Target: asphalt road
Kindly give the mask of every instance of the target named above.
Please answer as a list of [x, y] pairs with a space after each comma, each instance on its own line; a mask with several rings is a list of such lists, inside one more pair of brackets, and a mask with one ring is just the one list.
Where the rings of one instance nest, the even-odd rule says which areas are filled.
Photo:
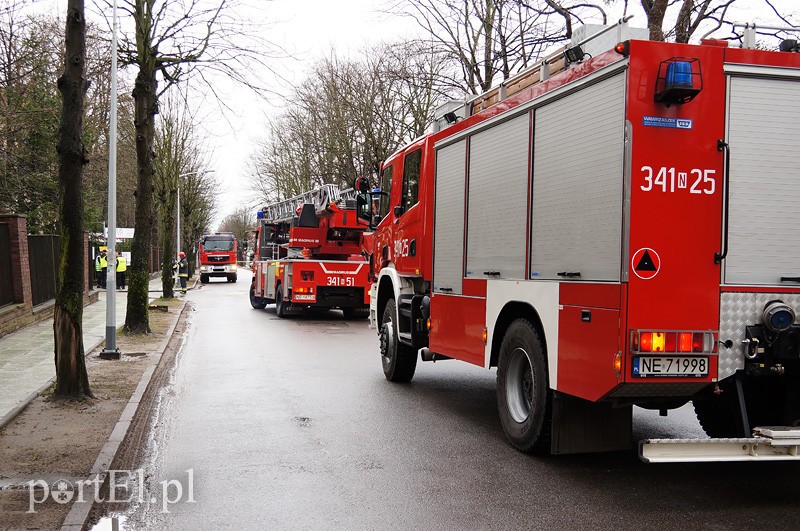
[[[178, 359], [172, 384], [165, 392], [146, 467], [148, 500], [127, 517], [127, 526], [136, 528], [215, 529], [425, 528], [434, 529], [534, 528], [539, 529], [799, 529], [800, 521], [800, 465], [764, 463], [644, 465], [633, 451], [598, 455], [532, 457], [518, 453], [506, 443], [496, 411], [495, 373], [459, 362], [420, 363], [412, 383], [405, 385], [386, 382], [381, 371], [377, 336], [364, 321], [345, 321], [337, 311], [310, 318], [277, 319], [273, 307], [253, 311], [248, 302], [249, 273], [244, 271], [235, 285], [217, 280], [188, 295], [196, 307]], [[690, 408], [664, 418], [650, 412], [636, 411], [635, 433], [638, 438], [703, 436]], [[176, 485], [169, 480], [182, 481], [180, 497]]]

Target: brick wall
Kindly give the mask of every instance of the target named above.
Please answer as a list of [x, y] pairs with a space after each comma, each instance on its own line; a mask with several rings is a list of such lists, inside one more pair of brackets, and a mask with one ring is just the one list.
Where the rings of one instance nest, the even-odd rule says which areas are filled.
[[[0, 337], [33, 323], [53, 317], [54, 301], [42, 304], [34, 312], [32, 306], [31, 280], [28, 251], [28, 243], [26, 219], [24, 215], [10, 214], [0, 214], [0, 222], [9, 224], [9, 240], [11, 248], [11, 269], [13, 289], [14, 304], [0, 308]], [[98, 300], [98, 292], [90, 292], [91, 284], [89, 280], [88, 260], [84, 259], [85, 280], [84, 303], [88, 304]], [[88, 234], [84, 234], [84, 248], [88, 253]]]

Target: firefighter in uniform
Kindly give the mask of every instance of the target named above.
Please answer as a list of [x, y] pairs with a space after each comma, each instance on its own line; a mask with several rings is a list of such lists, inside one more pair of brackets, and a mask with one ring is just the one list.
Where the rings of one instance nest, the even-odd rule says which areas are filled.
[[181, 289], [181, 293], [185, 294], [186, 293], [188, 274], [188, 261], [184, 252], [179, 252], [179, 261], [175, 265], [178, 271], [178, 275]]
[[100, 251], [100, 253], [95, 260], [95, 266], [97, 277], [97, 287], [104, 289], [106, 288], [107, 274], [107, 265], [106, 250], [104, 249]]
[[125, 256], [123, 256], [121, 252], [117, 250], [116, 273], [117, 289], [121, 290], [126, 288], [126, 278], [127, 262]]

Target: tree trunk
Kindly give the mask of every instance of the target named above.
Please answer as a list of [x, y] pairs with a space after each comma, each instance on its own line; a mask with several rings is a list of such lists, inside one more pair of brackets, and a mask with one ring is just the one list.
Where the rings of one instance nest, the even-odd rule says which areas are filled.
[[85, 261], [83, 234], [83, 207], [82, 184], [84, 166], [88, 161], [85, 147], [82, 141], [82, 130], [84, 111], [84, 99], [88, 84], [84, 76], [86, 51], [84, 8], [84, 0], [69, 0], [66, 21], [65, 46], [65, 71], [58, 81], [58, 87], [62, 97], [62, 111], [58, 141], [61, 240], [62, 244], [58, 268], [58, 289], [54, 313], [54, 331], [56, 382], [55, 395], [92, 396], [86, 369], [83, 345], [82, 324]]
[[174, 276], [172, 268], [172, 262], [175, 255], [175, 249], [173, 241], [175, 230], [175, 218], [172, 214], [175, 210], [176, 196], [176, 192], [168, 191], [167, 193], [169, 198], [163, 206], [161, 224], [162, 229], [161, 234], [161, 246], [163, 250], [163, 254], [161, 267], [162, 293], [163, 298], [169, 299], [174, 297]]
[[135, 112], [136, 147], [138, 171], [138, 180], [136, 194], [135, 236], [133, 240], [131, 254], [131, 266], [129, 270], [127, 308], [125, 330], [132, 333], [150, 333], [148, 310], [149, 294], [149, 273], [148, 262], [154, 224], [153, 207], [154, 167], [154, 142], [155, 132], [154, 115], [158, 113], [157, 102], [157, 84], [155, 76], [155, 68], [149, 62], [144, 61], [137, 76], [133, 93]]
[[666, 12], [668, 5], [668, 0], [641, 0], [643, 8], [646, 14], [649, 32], [649, 39], [653, 41], [664, 41], [665, 37], [663, 29], [663, 25]]

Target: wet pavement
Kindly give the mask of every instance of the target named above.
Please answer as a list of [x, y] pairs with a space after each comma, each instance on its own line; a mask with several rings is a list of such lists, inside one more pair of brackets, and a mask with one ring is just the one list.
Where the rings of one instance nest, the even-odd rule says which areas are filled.
[[[363, 321], [347, 321], [336, 311], [307, 318], [278, 319], [272, 306], [254, 311], [248, 301], [249, 273], [241, 270], [238, 284], [215, 281], [188, 295], [195, 307], [170, 387], [165, 391], [145, 469], [148, 479], [145, 501], [127, 515], [126, 527], [169, 529], [367, 529], [410, 528], [443, 529], [524, 528], [610, 529], [747, 528], [797, 529], [800, 525], [800, 465], [765, 463], [646, 465], [639, 462], [634, 451], [598, 455], [533, 457], [518, 453], [506, 443], [496, 411], [494, 372], [453, 361], [420, 364], [411, 384], [392, 384], [382, 377], [376, 333]], [[689, 407], [664, 419], [652, 412], [636, 411], [636, 437], [682, 437], [703, 435]]]

